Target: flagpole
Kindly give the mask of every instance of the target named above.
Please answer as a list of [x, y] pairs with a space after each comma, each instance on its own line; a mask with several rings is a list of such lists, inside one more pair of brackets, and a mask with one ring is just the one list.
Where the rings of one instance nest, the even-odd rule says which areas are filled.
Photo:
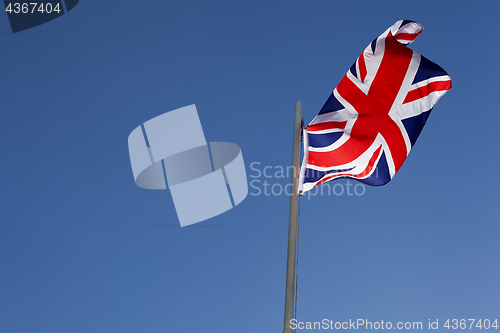
[[302, 103], [298, 100], [295, 105], [294, 131], [293, 136], [292, 170], [291, 181], [291, 192], [290, 199], [289, 222], [288, 243], [287, 258], [286, 282], [285, 303], [284, 328], [283, 333], [293, 333], [293, 331], [290, 327], [291, 320], [293, 319], [294, 311], [295, 276], [296, 270], [295, 264], [296, 260], [297, 221], [298, 193], [298, 180], [299, 170], [300, 148], [300, 144], [302, 117]]

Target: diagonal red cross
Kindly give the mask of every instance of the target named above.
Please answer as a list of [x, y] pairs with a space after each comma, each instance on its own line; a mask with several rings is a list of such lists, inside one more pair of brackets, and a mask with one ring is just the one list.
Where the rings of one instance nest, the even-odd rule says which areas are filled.
[[[349, 139], [338, 148], [330, 152], [319, 152], [309, 151], [309, 163], [321, 167], [330, 167], [339, 166], [354, 161], [370, 147], [379, 133], [383, 136], [389, 147], [395, 167], [396, 173], [402, 165], [407, 155], [407, 150], [404, 138], [399, 127], [389, 115], [390, 110], [402, 85], [412, 57], [412, 51], [398, 42], [390, 33], [385, 40], [385, 52], [379, 68], [367, 94], [362, 91], [345, 75], [336, 88], [339, 94], [354, 107], [358, 114], [351, 131]], [[363, 53], [358, 60], [362, 82], [366, 74]]]

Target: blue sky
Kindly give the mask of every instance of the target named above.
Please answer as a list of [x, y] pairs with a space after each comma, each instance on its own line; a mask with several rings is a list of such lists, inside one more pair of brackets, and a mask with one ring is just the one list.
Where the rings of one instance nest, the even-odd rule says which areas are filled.
[[392, 181], [381, 188], [365, 187], [364, 195], [321, 195], [301, 200], [298, 321], [363, 319], [395, 322], [439, 320], [440, 331], [446, 319], [500, 319], [500, 248], [498, 154], [498, 42], [500, 4], [496, 1], [303, 1], [81, 1], [71, 12], [49, 23], [13, 35], [6, 14], [0, 16], [1, 61], [0, 66], [2, 185], [0, 219], [0, 332], [282, 332], [288, 215], [288, 196], [256, 194], [255, 189], [233, 210], [191, 227], [180, 228], [169, 191], [143, 190], [135, 185], [128, 155], [127, 137], [134, 128], [159, 114], [195, 103], [208, 141], [232, 141], [241, 147], [249, 178], [285, 186], [288, 178], [255, 178], [255, 168], [287, 166], [291, 160], [294, 101], [302, 100], [304, 120], [310, 122], [364, 47], [399, 19], [416, 20], [426, 28], [410, 47], [444, 68], [452, 78], [453, 88], [438, 102], [408, 159]]

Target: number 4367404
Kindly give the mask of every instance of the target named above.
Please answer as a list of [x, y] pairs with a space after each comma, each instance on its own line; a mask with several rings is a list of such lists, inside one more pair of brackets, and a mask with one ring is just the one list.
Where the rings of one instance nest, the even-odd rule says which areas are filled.
[[7, 12], [16, 14], [21, 13], [27, 14], [28, 13], [46, 13], [51, 14], [49, 13], [55, 12], [60, 13], [61, 10], [58, 3], [54, 6], [50, 3], [9, 3], [6, 9]]
[[451, 319], [453, 320], [448, 319], [443, 326], [448, 329], [470, 329], [474, 328], [485, 329], [489, 329], [491, 328], [498, 329], [498, 325], [497, 320], [491, 321], [487, 319], [482, 320], [480, 319], [476, 321], [476, 319], [460, 319], [462, 320], [455, 319]]

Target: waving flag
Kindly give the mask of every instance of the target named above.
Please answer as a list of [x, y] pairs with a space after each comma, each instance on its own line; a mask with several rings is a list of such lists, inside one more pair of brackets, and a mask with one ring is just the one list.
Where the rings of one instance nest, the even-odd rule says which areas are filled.
[[415, 40], [423, 30], [423, 26], [413, 21], [399, 20], [367, 47], [340, 82], [318, 114], [304, 130], [304, 155], [298, 188], [304, 192], [321, 183], [339, 178], [348, 178], [355, 179], [369, 185], [383, 185], [390, 181], [402, 165], [420, 133], [432, 109], [442, 95], [451, 88], [451, 79], [442, 68], [406, 46]]

